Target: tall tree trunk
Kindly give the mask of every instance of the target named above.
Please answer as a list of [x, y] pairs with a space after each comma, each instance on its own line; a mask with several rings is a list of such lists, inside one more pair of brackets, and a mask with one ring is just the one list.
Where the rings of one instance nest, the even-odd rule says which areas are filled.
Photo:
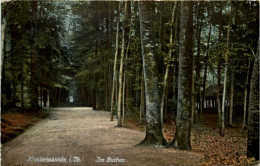
[[[218, 60], [217, 75], [218, 79], [217, 88], [217, 105], [218, 113], [219, 129], [221, 129], [221, 105], [222, 107], [221, 98], [221, 56], [219, 53]], [[220, 20], [219, 31], [219, 43], [221, 43], [222, 37], [221, 38], [222, 32], [222, 13], [223, 7], [221, 1], [220, 3], [220, 15], [221, 13], [219, 20]], [[221, 133], [221, 130], [220, 131]]]
[[[106, 96], [107, 94], [106, 99], [106, 111], [109, 111], [109, 98], [111, 90], [110, 85], [111, 87], [111, 78], [110, 80], [111, 76], [110, 78], [111, 74], [111, 70], [109, 69], [111, 69], [110, 64], [112, 63], [109, 62], [108, 67], [107, 83], [107, 89], [106, 87], [107, 91], [107, 92]], [[108, 57], [108, 62], [109, 60], [109, 59]]]
[[222, 102], [221, 117], [221, 124], [220, 131], [220, 135], [223, 136], [225, 135], [225, 100], [226, 88], [227, 72], [227, 65], [225, 65], [224, 74], [224, 82], [223, 93]]
[[245, 129], [246, 127], [246, 119], [247, 105], [248, 88], [249, 80], [250, 66], [251, 62], [250, 64], [250, 58], [248, 61], [248, 69], [245, 83], [244, 96], [244, 102], [243, 117], [243, 124], [242, 128]]
[[[163, 122], [164, 120], [163, 115], [164, 117], [164, 113], [163, 109], [164, 109], [165, 98], [167, 83], [169, 70], [170, 64], [168, 61], [167, 64], [164, 77], [163, 88], [162, 96], [161, 101], [160, 108], [161, 120], [161, 124], [163, 128]], [[176, 6], [176, 2], [175, 1], [172, 13], [171, 24], [170, 22], [171, 26], [170, 35], [169, 51], [168, 55], [169, 59], [170, 60], [172, 56], [171, 53], [172, 55], [173, 45], [173, 31], [174, 19], [175, 11], [177, 4]]]
[[125, 71], [124, 73], [123, 80], [122, 95], [122, 125], [124, 123], [125, 115], [125, 81], [126, 77], [125, 76]]
[[159, 94], [158, 81], [157, 68], [155, 60], [155, 56], [154, 51], [155, 47], [154, 40], [152, 37], [153, 31], [153, 27], [151, 26], [153, 18], [153, 2], [144, 2], [140, 1], [139, 3], [138, 1], [139, 9], [140, 26], [141, 38], [142, 53], [143, 65], [144, 79], [145, 89], [146, 111], [146, 134], [145, 139], [138, 145], [155, 145], [157, 144], [161, 145], [165, 145], [166, 141], [163, 136], [162, 132], [162, 128], [160, 120]]
[[144, 77], [143, 79], [144, 75], [143, 71], [142, 71], [141, 86], [141, 95], [140, 110], [139, 121], [140, 125], [142, 121], [142, 116], [144, 113]]
[[[125, 116], [125, 97], [126, 87], [125, 89], [126, 85], [126, 73], [125, 75], [127, 68], [127, 63], [128, 53], [130, 45], [131, 37], [132, 30], [131, 25], [131, 20], [130, 22], [130, 28], [128, 38], [128, 43], [126, 48], [125, 63], [124, 61], [125, 65], [124, 77], [123, 80], [124, 78], [123, 85], [123, 93], [122, 104], [123, 102], [122, 106], [123, 112], [123, 117], [122, 122], [124, 122]], [[130, 10], [129, 16], [130, 14], [129, 18], [131, 19], [131, 12]], [[132, 2], [131, 1], [130, 9], [131, 11]]]
[[231, 80], [230, 95], [230, 103], [229, 118], [229, 124], [232, 128], [233, 124], [232, 121], [233, 123], [233, 107], [234, 103], [233, 105], [234, 91], [234, 68], [231, 73]]
[[[210, 22], [208, 37], [207, 46], [206, 55], [204, 63], [205, 67], [204, 65], [204, 72], [203, 83], [202, 98], [202, 111], [200, 115], [200, 121], [202, 121], [202, 114], [204, 110], [205, 94], [206, 84], [207, 78], [207, 74], [208, 60], [209, 44], [211, 36], [211, 24]], [[207, 108], [207, 103], [206, 106]]]
[[[107, 77], [106, 84], [106, 111], [109, 111], [109, 98], [111, 90], [111, 72], [110, 68], [111, 70], [110, 64], [111, 66], [110, 57], [108, 56], [107, 55], [106, 59], [108, 62], [108, 68], [107, 66], [108, 73], [106, 79]], [[110, 19], [112, 18], [110, 18], [111, 2], [108, 2], [108, 10], [109, 8], [106, 20], [106, 36], [107, 50], [110, 50], [110, 40], [109, 36], [110, 28]]]
[[197, 27], [198, 25], [197, 30], [197, 40], [198, 38], [197, 43], [197, 61], [196, 66], [197, 64], [196, 76], [199, 83], [198, 83], [197, 87], [198, 97], [197, 95], [197, 100], [199, 104], [199, 113], [201, 118], [202, 112], [202, 106], [201, 93], [201, 89], [200, 89], [202, 85], [201, 81], [200, 70], [201, 72], [200, 56], [201, 48], [200, 50], [201, 40], [201, 35], [202, 25], [201, 14], [203, 13], [204, 7], [204, 5], [201, 11], [201, 7], [204, 3], [202, 1], [200, 2], [199, 3], [198, 10]]
[[225, 63], [224, 78], [224, 85], [223, 89], [222, 104], [221, 121], [220, 135], [223, 136], [225, 135], [225, 102], [226, 88], [226, 84], [228, 64], [228, 61], [229, 47], [230, 49], [229, 44], [229, 38], [232, 20], [232, 5], [231, 7], [230, 16], [228, 28], [227, 33], [226, 41], [227, 49], [225, 55], [226, 65]]
[[[174, 115], [177, 115], [177, 105], [178, 89], [178, 84], [177, 86], [178, 78], [178, 55], [175, 55], [174, 58], [173, 76], [173, 98], [172, 96], [173, 100], [173, 105]], [[177, 44], [178, 40], [178, 26], [179, 14], [177, 14], [176, 17], [175, 33], [174, 35], [175, 41]], [[179, 6], [176, 10], [176, 12], [179, 13]]]
[[258, 35], [258, 40], [257, 53], [255, 57], [254, 65], [253, 67], [253, 71], [250, 88], [249, 103], [249, 114], [248, 133], [248, 137], [247, 152], [247, 156], [252, 157], [253, 157], [257, 160], [259, 160], [259, 70], [260, 42], [260, 38]]
[[192, 61], [191, 61], [193, 54], [193, 3], [191, 2], [182, 1], [181, 4], [180, 15], [181, 13], [180, 37], [179, 60], [179, 64], [178, 87], [178, 99], [177, 108], [176, 127], [176, 131], [174, 141], [169, 145], [179, 149], [183, 149], [190, 150], [191, 148], [190, 140], [191, 122], [191, 88], [192, 84], [191, 82], [192, 76], [191, 71], [192, 73]]
[[194, 86], [194, 54], [192, 57], [192, 71], [191, 75], [192, 73], [192, 78], [191, 83], [192, 81], [191, 90], [191, 96], [192, 94], [191, 99], [191, 123], [194, 123], [194, 115], [195, 105], [195, 101]]
[[113, 75], [112, 87], [111, 96], [111, 119], [109, 120], [113, 121], [113, 112], [114, 108], [112, 107], [114, 107], [113, 103], [114, 105], [114, 96], [116, 84], [116, 72], [117, 60], [118, 52], [119, 42], [118, 44], [119, 36], [119, 31], [120, 15], [120, 2], [118, 2], [118, 16], [117, 25], [116, 40], [115, 56], [114, 60]]
[[122, 27], [123, 31], [122, 32], [122, 38], [121, 55], [120, 63], [119, 78], [119, 82], [118, 99], [118, 105], [117, 109], [118, 121], [118, 127], [122, 127], [122, 112], [121, 108], [122, 96], [123, 73], [123, 68], [125, 47], [125, 22], [127, 11], [127, 2], [123, 2], [125, 3], [124, 10], [124, 15]]
[[1, 28], [1, 82], [2, 80], [3, 72], [3, 68], [4, 56], [5, 58], [4, 53], [5, 55], [4, 50], [6, 30], [7, 25], [6, 14], [7, 12], [4, 6], [1, 7], [3, 7], [2, 9], [2, 13]]

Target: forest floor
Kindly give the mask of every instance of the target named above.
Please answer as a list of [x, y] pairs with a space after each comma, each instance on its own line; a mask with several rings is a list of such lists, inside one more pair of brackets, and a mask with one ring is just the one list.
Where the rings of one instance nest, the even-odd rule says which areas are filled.
[[[254, 158], [249, 158], [246, 156], [247, 146], [247, 130], [243, 130], [240, 122], [235, 122], [232, 127], [227, 127], [225, 131], [225, 137], [220, 136], [219, 132], [219, 128], [217, 127], [218, 121], [218, 114], [204, 114], [203, 118], [202, 123], [193, 123], [191, 131], [191, 141], [192, 151], [194, 152], [203, 153], [204, 157], [200, 164], [203, 165], [260, 165], [259, 161], [255, 161]], [[175, 125], [174, 121], [170, 119], [166, 119], [163, 130], [164, 137], [170, 142], [174, 139], [175, 129]], [[126, 122], [126, 127], [129, 128], [140, 131], [145, 131], [145, 126], [139, 123], [138, 120], [128, 119]]]
[[[145, 136], [144, 132], [137, 131], [125, 128], [120, 128], [116, 127], [118, 121], [109, 121], [110, 113], [102, 111], [94, 111], [90, 108], [58, 108], [53, 110], [47, 118], [39, 122], [25, 131], [24, 133], [2, 145], [2, 155], [1, 157], [3, 166], [26, 166], [31, 165], [35, 166], [48, 165], [81, 165], [79, 166], [99, 165], [103, 166], [108, 165], [119, 165], [136, 166], [140, 165], [145, 166], [195, 165], [200, 165], [200, 162], [204, 159], [204, 155], [201, 153], [190, 151], [184, 151], [172, 149], [168, 149], [161, 147], [143, 147], [135, 146], [143, 140]], [[56, 163], [44, 163], [48, 161]]]
[[26, 110], [22, 111], [14, 108], [12, 109], [5, 110], [3, 111], [2, 109], [1, 116], [1, 143], [4, 143], [16, 137], [21, 134], [27, 129], [46, 117], [46, 115], [47, 117], [49, 112], [48, 111], [44, 109], [30, 110]]
[[[144, 127], [133, 120], [126, 121], [126, 126], [132, 128], [117, 128], [117, 120], [109, 121], [110, 113], [102, 111], [94, 111], [90, 108], [58, 108], [52, 110], [47, 118], [30, 127], [22, 134], [6, 143], [2, 144], [2, 166], [22, 166], [32, 165], [36, 166], [47, 165], [123, 165], [135, 166], [140, 165], [148, 166], [195, 165], [257, 165], [256, 161], [246, 157], [246, 131], [235, 125], [234, 128], [227, 128], [225, 137], [219, 136], [217, 127], [212, 122], [216, 121], [214, 116], [205, 118], [202, 124], [197, 123], [192, 126], [191, 141], [193, 151], [186, 151], [176, 150], [172, 148], [154, 147], [143, 147], [135, 146], [145, 138]], [[165, 136], [169, 141], [173, 139], [174, 131], [174, 122], [168, 119], [163, 131]], [[48, 161], [53, 163], [45, 163]]]

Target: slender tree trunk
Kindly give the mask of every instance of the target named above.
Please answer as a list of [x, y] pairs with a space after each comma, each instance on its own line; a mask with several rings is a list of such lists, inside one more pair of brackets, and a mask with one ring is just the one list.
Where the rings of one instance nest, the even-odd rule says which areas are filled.
[[118, 127], [122, 127], [122, 111], [121, 109], [122, 95], [123, 73], [123, 68], [125, 47], [125, 22], [127, 11], [127, 2], [125, 2], [124, 13], [123, 23], [122, 28], [123, 26], [122, 39], [121, 56], [120, 63], [119, 80], [119, 84], [118, 101], [118, 105], [117, 109], [118, 117]]
[[3, 72], [3, 68], [4, 56], [5, 58], [4, 53], [5, 55], [4, 51], [5, 43], [4, 45], [5, 41], [5, 37], [7, 24], [6, 17], [6, 12], [7, 12], [5, 8], [3, 6], [2, 10], [2, 14], [1, 27], [1, 82], [2, 80]]
[[192, 81], [191, 92], [191, 96], [192, 94], [191, 99], [191, 123], [194, 123], [194, 115], [195, 105], [195, 101], [194, 86], [194, 54], [192, 57], [192, 71], [191, 75], [192, 73], [192, 78], [191, 83]]
[[[163, 88], [162, 96], [161, 101], [160, 107], [161, 121], [161, 125], [163, 128], [163, 122], [164, 120], [163, 115], [164, 117], [164, 113], [163, 109], [164, 109], [165, 98], [167, 83], [169, 70], [170, 64], [168, 61], [167, 64], [164, 77]], [[173, 45], [173, 32], [174, 18], [176, 6], [177, 6], [175, 2], [174, 4], [173, 10], [172, 12], [171, 25], [170, 36], [169, 51], [168, 56], [170, 60], [172, 56], [171, 53], [172, 55]]]
[[231, 81], [230, 96], [230, 104], [229, 119], [229, 124], [232, 128], [233, 124], [232, 122], [233, 120], [233, 105], [234, 91], [234, 70], [233, 68], [231, 75]]
[[[210, 22], [208, 37], [207, 46], [206, 55], [204, 63], [205, 67], [204, 65], [204, 72], [203, 83], [202, 98], [202, 111], [200, 115], [200, 121], [202, 121], [202, 114], [204, 110], [205, 94], [206, 84], [207, 78], [207, 74], [208, 60], [209, 44], [211, 36], [211, 24]], [[206, 104], [206, 109], [207, 107], [207, 102]]]
[[113, 113], [114, 107], [113, 109], [114, 105], [113, 106], [114, 102], [114, 96], [116, 84], [116, 71], [117, 61], [118, 51], [119, 43], [118, 45], [119, 35], [119, 31], [120, 15], [120, 2], [118, 2], [118, 6], [119, 4], [118, 9], [117, 28], [116, 37], [116, 41], [115, 56], [114, 61], [113, 76], [112, 86], [111, 97], [111, 119], [109, 120], [113, 121]]
[[138, 145], [155, 145], [157, 144], [161, 145], [165, 145], [166, 143], [162, 133], [162, 128], [160, 120], [159, 94], [157, 68], [155, 61], [155, 57], [154, 50], [155, 47], [154, 40], [152, 37], [153, 33], [153, 29], [152, 24], [154, 7], [153, 9], [153, 2], [146, 2], [140, 1], [139, 3], [138, 1], [139, 9], [140, 29], [141, 35], [142, 57], [143, 61], [143, 65], [144, 79], [145, 89], [146, 111], [146, 134], [145, 139]]
[[227, 72], [227, 66], [226, 64], [224, 71], [224, 85], [223, 90], [222, 105], [221, 118], [221, 122], [220, 135], [223, 136], [225, 135], [225, 100], [226, 88]]
[[[131, 27], [131, 20], [130, 23], [130, 27], [128, 39], [128, 42], [125, 55], [125, 69], [124, 76], [123, 80], [124, 78], [123, 85], [123, 100], [122, 98], [123, 104], [122, 103], [123, 107], [122, 105], [123, 113], [123, 117], [122, 121], [124, 122], [125, 116], [125, 97], [126, 87], [125, 89], [126, 85], [126, 73], [125, 75], [127, 68], [127, 62], [129, 47], [130, 47], [131, 35], [132, 30]], [[130, 13], [130, 19], [131, 17], [131, 11]], [[131, 3], [130, 10], [132, 5]]]
[[225, 63], [224, 84], [223, 92], [222, 101], [222, 107], [221, 118], [221, 122], [220, 135], [223, 136], [225, 135], [225, 103], [226, 87], [226, 82], [228, 63], [229, 46], [229, 36], [231, 27], [232, 15], [231, 17], [232, 11], [232, 5], [231, 7], [230, 16], [228, 29], [227, 34], [227, 43], [226, 43], [228, 48], [227, 49], [225, 55], [226, 65]]
[[140, 109], [140, 113], [139, 118], [140, 116], [139, 121], [140, 125], [142, 121], [142, 116], [144, 113], [144, 77], [143, 79], [144, 75], [143, 71], [142, 71], [141, 86], [141, 96]]
[[247, 105], [248, 88], [249, 77], [250, 67], [250, 63], [251, 65], [250, 60], [250, 58], [248, 64], [248, 69], [245, 83], [244, 96], [244, 102], [243, 117], [243, 124], [242, 128], [245, 129], [246, 127], [246, 119]]
[[258, 39], [257, 54], [256, 54], [253, 68], [253, 72], [251, 82], [250, 88], [249, 103], [249, 113], [248, 134], [247, 155], [247, 156], [252, 157], [253, 157], [257, 160], [259, 160], [259, 70], [260, 42], [260, 38], [258, 34]]
[[191, 2], [182, 1], [181, 4], [180, 15], [181, 13], [180, 37], [179, 60], [179, 65], [178, 88], [178, 99], [177, 108], [176, 127], [176, 131], [174, 141], [169, 145], [179, 149], [191, 150], [190, 138], [191, 124], [191, 90], [192, 82], [191, 84], [192, 74], [192, 61], [191, 61], [193, 54], [193, 23], [192, 25], [193, 19], [193, 3]]
[[203, 7], [201, 11], [201, 5], [205, 4], [201, 1], [202, 2], [199, 2], [198, 12], [197, 25], [198, 26], [197, 31], [197, 39], [198, 37], [197, 44], [197, 61], [196, 66], [197, 64], [197, 69], [196, 73], [198, 82], [199, 82], [197, 86], [198, 95], [197, 99], [199, 106], [199, 114], [201, 118], [202, 112], [202, 108], [203, 110], [202, 106], [201, 93], [201, 89], [202, 85], [200, 73], [201, 69], [200, 59], [200, 55], [201, 49], [200, 50], [201, 40], [201, 34], [202, 24], [201, 17], [201, 13], [203, 13], [204, 7]]
[[8, 49], [7, 45], [8, 41], [8, 39], [10, 43], [11, 39], [9, 40], [10, 33], [7, 24], [6, 16], [7, 12], [5, 7], [3, 3], [2, 4], [2, 10], [1, 31], [1, 66], [1, 75], [0, 73], [1, 81], [1, 101], [2, 107], [6, 106], [6, 93], [7, 95], [6, 84], [5, 65], [4, 61], [5, 63], [7, 60], [7, 53]]
[[[110, 88], [111, 84], [111, 80], [110, 77], [111, 79], [110, 75], [111, 77], [111, 72], [110, 67], [111, 69], [110, 64], [110, 62], [109, 62], [108, 67], [107, 83], [107, 91], [106, 102], [107, 106], [106, 107], [106, 111], [109, 111], [109, 98], [111, 90], [111, 86]], [[109, 61], [109, 58], [108, 60]]]
[[124, 71], [123, 81], [122, 96], [122, 125], [124, 123], [125, 115], [125, 82], [126, 76], [125, 78], [125, 73]]
[[[175, 55], [174, 58], [173, 75], [173, 102], [174, 100], [173, 105], [174, 115], [178, 115], [177, 114], [177, 104], [178, 88], [177, 84], [178, 80], [178, 55]], [[179, 14], [176, 15], [176, 17], [175, 32], [174, 36], [176, 44], [178, 41], [178, 35], [177, 37], [178, 31], [178, 26]], [[179, 6], [176, 10], [177, 14], [179, 12]], [[173, 116], [175, 117], [177, 116]]]
[[[217, 100], [218, 114], [219, 124], [220, 134], [221, 132], [221, 109], [222, 105], [221, 100], [221, 55], [219, 55], [218, 58], [217, 76], [218, 77], [217, 90]], [[219, 43], [221, 43], [222, 27], [222, 9], [223, 11], [222, 3], [220, 3], [220, 12], [221, 14], [219, 20], [220, 18], [219, 33]]]

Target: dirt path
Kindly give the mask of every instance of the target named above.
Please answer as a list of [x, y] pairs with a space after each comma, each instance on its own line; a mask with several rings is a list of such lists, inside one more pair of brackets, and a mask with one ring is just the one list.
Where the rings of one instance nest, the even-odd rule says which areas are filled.
[[[36, 166], [47, 165], [83, 165], [81, 166], [98, 165], [102, 166], [109, 165], [121, 165], [138, 166], [145, 165], [149, 166], [184, 165], [199, 165], [202, 155], [192, 152], [161, 148], [162, 147], [136, 147], [134, 146], [144, 139], [145, 133], [124, 128], [116, 128], [116, 121], [109, 121], [109, 112], [99, 111], [94, 111], [90, 108], [57, 108], [52, 112], [50, 117], [40, 122], [26, 131], [25, 133], [6, 143], [2, 147], [2, 166], [22, 166], [32, 165]], [[107, 162], [109, 157], [114, 158], [113, 162]], [[96, 162], [99, 157], [102, 159], [98, 162]]]

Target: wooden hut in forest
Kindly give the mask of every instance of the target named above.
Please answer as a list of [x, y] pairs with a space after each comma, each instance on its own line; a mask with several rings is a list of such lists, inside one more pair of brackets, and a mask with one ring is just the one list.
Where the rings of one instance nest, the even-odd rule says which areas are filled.
[[204, 113], [217, 113], [217, 85], [212, 85], [208, 86], [205, 90], [205, 98], [203, 106], [204, 106]]

